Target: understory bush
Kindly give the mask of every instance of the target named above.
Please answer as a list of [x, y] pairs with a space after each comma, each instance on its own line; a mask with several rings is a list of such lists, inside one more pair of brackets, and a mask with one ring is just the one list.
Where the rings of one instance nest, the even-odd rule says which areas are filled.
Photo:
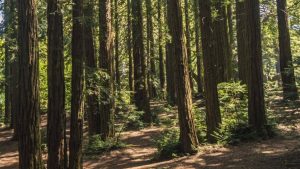
[[101, 135], [94, 135], [89, 137], [88, 144], [85, 146], [84, 151], [86, 155], [97, 155], [102, 153], [105, 152], [121, 148], [125, 147], [126, 145], [117, 138], [118, 137], [112, 138], [107, 139], [109, 140], [103, 141], [100, 136]]
[[157, 155], [156, 153], [155, 159], [167, 159], [179, 156], [181, 152], [180, 153], [179, 133], [179, 129], [175, 128], [174, 128], [163, 131], [162, 133], [159, 137], [154, 140], [153, 140], [158, 150]]

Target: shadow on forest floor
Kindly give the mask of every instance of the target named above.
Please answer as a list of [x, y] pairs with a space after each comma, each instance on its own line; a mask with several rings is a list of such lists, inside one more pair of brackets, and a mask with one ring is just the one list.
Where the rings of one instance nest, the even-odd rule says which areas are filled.
[[[149, 127], [139, 131], [126, 131], [122, 133], [121, 140], [127, 144], [127, 146], [118, 150], [111, 151], [95, 157], [84, 157], [84, 169], [120, 169], [127, 168], [138, 169], [161, 168], [170, 168], [187, 169], [191, 168], [216, 169], [222, 169], [226, 168], [237, 169], [283, 169], [287, 168], [292, 169], [300, 169], [300, 113], [298, 103], [293, 106], [274, 101], [270, 105], [275, 114], [275, 118], [278, 123], [278, 135], [272, 139], [246, 143], [242, 143], [237, 146], [202, 145], [198, 154], [191, 156], [181, 157], [165, 161], [154, 161], [153, 159], [157, 150], [153, 142], [161, 133], [167, 127], [157, 126]], [[18, 160], [17, 147], [17, 143], [10, 141], [12, 133], [11, 130], [0, 129], [0, 169], [17, 169]], [[177, 114], [169, 115], [163, 112], [159, 112], [161, 118], [173, 118]], [[158, 109], [156, 111], [163, 110], [158, 108], [164, 104], [156, 102], [151, 105]], [[43, 118], [44, 123], [46, 118]]]

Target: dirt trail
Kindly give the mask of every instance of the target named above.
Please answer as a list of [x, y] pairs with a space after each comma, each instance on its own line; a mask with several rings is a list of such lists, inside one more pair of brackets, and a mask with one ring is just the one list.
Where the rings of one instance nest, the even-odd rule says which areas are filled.
[[[121, 169], [125, 168], [138, 169], [146, 169], [155, 168], [160, 169], [164, 168], [185, 169], [225, 169], [223, 168], [238, 169], [300, 169], [300, 111], [296, 108], [291, 110], [286, 107], [276, 107], [276, 112], [281, 113], [278, 118], [281, 122], [279, 126], [279, 135], [272, 139], [240, 144], [237, 146], [202, 145], [198, 154], [191, 156], [181, 157], [165, 161], [156, 161], [152, 160], [155, 155], [156, 150], [152, 140], [157, 138], [164, 128], [154, 127], [149, 127], [139, 131], [127, 131], [122, 133], [121, 140], [128, 145], [124, 148], [105, 153], [97, 157], [89, 158], [84, 158], [84, 169]], [[10, 141], [12, 133], [11, 130], [0, 129], [0, 169], [17, 169], [18, 162], [17, 143]]]

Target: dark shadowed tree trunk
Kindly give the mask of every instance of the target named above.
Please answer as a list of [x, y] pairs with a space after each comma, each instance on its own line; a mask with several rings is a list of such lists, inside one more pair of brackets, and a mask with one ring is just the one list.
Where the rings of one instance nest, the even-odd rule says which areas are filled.
[[288, 17], [287, 4], [286, 0], [277, 0], [277, 11], [278, 19], [279, 39], [280, 61], [280, 69], [282, 80], [283, 93], [284, 99], [288, 99], [295, 100], [299, 98], [296, 85], [294, 71], [292, 55], [291, 51], [290, 38], [288, 22]]
[[99, 82], [97, 79], [97, 73], [98, 69], [97, 60], [95, 54], [95, 50], [93, 30], [94, 20], [94, 1], [86, 0], [85, 0], [84, 7], [84, 18], [85, 16], [84, 23], [84, 37], [85, 49], [85, 53], [86, 61], [85, 59], [86, 67], [86, 71], [85, 69], [86, 77], [86, 91], [87, 89], [86, 96], [86, 108], [88, 119], [89, 134], [92, 135], [96, 134], [100, 134], [100, 119], [99, 96], [99, 91], [97, 82]]
[[144, 54], [143, 33], [143, 26], [142, 5], [142, 1], [140, 0], [134, 0], [130, 3], [132, 3], [132, 26], [134, 29], [132, 32], [133, 53], [134, 67], [134, 87], [135, 91], [134, 98], [135, 104], [139, 112], [140, 111], [144, 111], [144, 115], [143, 120], [148, 123], [152, 123], [152, 115], [150, 111], [150, 105], [149, 100], [148, 87], [146, 81], [146, 58]]
[[247, 84], [248, 83], [249, 75], [249, 67], [248, 69], [249, 63], [249, 55], [248, 57], [249, 52], [246, 50], [250, 49], [247, 47], [248, 43], [244, 40], [247, 38], [246, 29], [246, 22], [247, 24], [246, 16], [245, 5], [245, 1], [236, 0], [236, 17], [237, 45], [238, 65], [238, 69], [239, 79], [243, 84]]
[[[167, 86], [167, 100], [169, 104], [173, 106], [176, 105], [177, 101], [176, 99], [177, 95], [176, 85], [177, 85], [176, 81], [175, 64], [175, 60], [173, 59], [174, 53], [174, 48], [175, 50], [174, 44], [171, 39], [172, 38], [166, 38], [167, 42], [166, 43], [166, 68]], [[173, 18], [171, 11], [168, 10], [168, 5], [166, 2], [166, 12], [165, 16], [167, 23], [168, 27], [166, 29], [168, 30], [168, 34], [165, 35], [167, 36], [172, 34], [170, 26], [171, 25], [173, 24], [171, 22]]]
[[227, 18], [226, 7], [223, 0], [216, 0], [216, 1], [212, 1], [212, 6], [216, 11], [216, 17], [212, 19], [213, 33], [214, 38], [213, 43], [213, 45], [215, 48], [214, 52], [217, 57], [216, 59], [217, 67], [217, 74], [218, 82], [225, 82], [230, 80], [231, 76], [231, 61], [229, 40]]
[[107, 75], [107, 77], [101, 80], [102, 84], [100, 94], [100, 134], [102, 139], [105, 140], [110, 137], [114, 137], [114, 77], [115, 79], [114, 72], [114, 68], [113, 45], [113, 40], [111, 16], [111, 0], [99, 0], [99, 16], [100, 48], [100, 57], [99, 59], [100, 63], [100, 67]]
[[69, 149], [70, 153], [69, 160], [69, 169], [82, 169], [82, 148], [83, 126], [83, 121], [84, 99], [83, 89], [84, 79], [84, 67], [83, 69], [84, 61], [84, 44], [83, 13], [83, 0], [73, 0], [74, 5], [73, 6], [73, 19], [72, 42], [72, 68], [71, 95], [72, 93], [71, 100], [71, 115], [70, 136], [70, 140]]
[[63, 32], [63, 18], [60, 7], [61, 5], [58, 0], [48, 0], [47, 12], [48, 24], [48, 106], [47, 131], [48, 159], [47, 166], [48, 168], [63, 169], [64, 167], [64, 156], [65, 158], [64, 149], [64, 142], [65, 120], [66, 117], [65, 112], [65, 91], [64, 68], [64, 55]]
[[200, 47], [200, 29], [199, 25], [200, 21], [199, 14], [199, 5], [198, 0], [194, 0], [193, 8], [195, 23], [195, 41], [196, 49], [197, 67], [197, 84], [198, 94], [203, 94], [203, 85], [202, 68], [202, 61]]
[[18, 124], [19, 134], [19, 169], [42, 169], [41, 152], [40, 124], [39, 101], [39, 81], [38, 52], [37, 27], [36, 4], [36, 0], [18, 0], [18, 10], [19, 28], [18, 47], [20, 60], [19, 61], [19, 81], [21, 85], [19, 87], [19, 104], [20, 112], [18, 113], [19, 119], [23, 121]]
[[[127, 50], [129, 62], [128, 73], [128, 80], [130, 93], [134, 91], [134, 81], [133, 83], [134, 77], [133, 63], [132, 52], [132, 26], [131, 19], [132, 21], [131, 14], [131, 0], [127, 0]], [[131, 94], [131, 101], [133, 101], [133, 98]]]
[[156, 89], [154, 84], [154, 80], [156, 73], [155, 57], [154, 48], [154, 41], [153, 22], [153, 18], [152, 20], [153, 14], [152, 1], [150, 0], [146, 0], [146, 4], [147, 22], [147, 54], [149, 58], [148, 58], [150, 62], [150, 69], [148, 75], [149, 96], [152, 98], [156, 97], [157, 95]]
[[216, 65], [217, 67], [216, 58], [217, 56], [214, 51], [216, 49], [213, 43], [213, 33], [211, 29], [212, 24], [211, 5], [210, 0], [201, 0], [199, 4], [200, 8], [200, 17], [202, 21], [201, 24], [201, 35], [203, 56], [204, 74], [205, 91], [206, 105], [206, 113], [207, 135], [208, 141], [215, 142], [216, 140], [212, 134], [217, 131], [220, 126], [221, 120], [218, 95], [217, 86], [217, 74]]
[[245, 3], [247, 22], [247, 40], [249, 43], [249, 50], [247, 50], [249, 53], [249, 71], [248, 94], [248, 115], [249, 125], [256, 129], [259, 134], [265, 134], [265, 126], [266, 122], [265, 105], [264, 97], [263, 78], [262, 60], [261, 37], [260, 13], [259, 6], [259, 0], [246, 0]]
[[10, 97], [8, 97], [12, 100], [10, 101], [11, 107], [10, 127], [14, 129], [13, 138], [11, 139], [16, 140], [18, 139], [18, 125], [17, 119], [19, 111], [19, 80], [19, 57], [17, 49], [17, 33], [18, 35], [17, 28], [18, 23], [17, 17], [18, 19], [16, 8], [16, 0], [7, 0], [8, 11], [7, 12], [8, 16], [7, 21], [7, 25], [8, 29], [6, 33], [7, 39], [8, 41], [6, 42], [8, 47], [7, 49], [10, 56], [10, 64], [9, 62], [10, 68]]
[[14, 9], [11, 9], [11, 4], [10, 0], [5, 0], [4, 3], [4, 16], [5, 36], [5, 43], [4, 47], [5, 51], [5, 66], [4, 70], [5, 82], [5, 111], [4, 122], [6, 125], [10, 125], [11, 128], [13, 128], [13, 124], [12, 111], [11, 112], [12, 106], [11, 98], [12, 94], [12, 81], [11, 77], [12, 73], [11, 74], [12, 66], [11, 61], [13, 58], [14, 54], [12, 50], [13, 46], [13, 40], [11, 32], [12, 32], [11, 27], [12, 21], [13, 19], [11, 18], [14, 11]]
[[162, 17], [162, 1], [158, 1], [158, 5], [157, 9], [158, 15], [158, 35], [159, 57], [159, 73], [160, 83], [161, 91], [164, 97], [165, 87], [165, 61], [163, 51], [163, 23], [164, 17]]
[[119, 18], [119, 13], [118, 0], [114, 0], [114, 19], [115, 39], [115, 43], [114, 47], [115, 51], [115, 70], [116, 80], [117, 88], [120, 89], [121, 85], [120, 69], [120, 65], [119, 46], [119, 33], [120, 35], [119, 26], [120, 23]]
[[174, 106], [176, 103], [176, 89], [175, 91], [176, 84], [175, 79], [174, 64], [174, 59], [172, 59], [172, 56], [174, 56], [174, 47], [172, 43], [173, 42], [167, 42], [166, 47], [166, 68], [167, 86], [167, 100], [170, 105]]
[[170, 25], [169, 26], [173, 42], [175, 47], [174, 51], [174, 55], [171, 56], [175, 61], [175, 69], [177, 81], [177, 91], [178, 95], [177, 99], [178, 107], [178, 111], [180, 130], [180, 142], [181, 150], [185, 153], [193, 153], [197, 151], [198, 141], [197, 137], [194, 123], [193, 119], [192, 106], [192, 96], [191, 92], [189, 75], [188, 62], [188, 58], [186, 49], [186, 45], [184, 41], [184, 35], [182, 22], [183, 22], [182, 16], [181, 5], [181, 0], [168, 0], [167, 3], [168, 11], [168, 15], [171, 15], [173, 19], [169, 21]]

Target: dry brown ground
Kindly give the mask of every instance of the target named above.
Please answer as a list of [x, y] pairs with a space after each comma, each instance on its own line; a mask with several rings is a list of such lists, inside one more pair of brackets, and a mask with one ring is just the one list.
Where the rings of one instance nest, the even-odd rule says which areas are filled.
[[[97, 157], [89, 158], [84, 159], [84, 169], [121, 169], [125, 168], [140, 169], [148, 169], [153, 168], [162, 169], [166, 168], [183, 169], [190, 169], [194, 168], [205, 169], [221, 169], [225, 168], [238, 169], [283, 169], [287, 168], [294, 169], [300, 169], [300, 112], [298, 108], [290, 109], [292, 108], [281, 106], [274, 106], [275, 109], [281, 123], [278, 127], [278, 131], [279, 135], [272, 139], [240, 144], [237, 146], [228, 146], [206, 145], [201, 146], [198, 154], [191, 156], [181, 157], [165, 161], [156, 161], [152, 160], [156, 152], [155, 146], [151, 140], [156, 138], [165, 129], [162, 127], [149, 127], [139, 131], [129, 131], [123, 132], [120, 139], [128, 145], [124, 148], [105, 153]], [[0, 169], [17, 169], [18, 162], [17, 143], [11, 141], [12, 130], [2, 129], [0, 131]]]

